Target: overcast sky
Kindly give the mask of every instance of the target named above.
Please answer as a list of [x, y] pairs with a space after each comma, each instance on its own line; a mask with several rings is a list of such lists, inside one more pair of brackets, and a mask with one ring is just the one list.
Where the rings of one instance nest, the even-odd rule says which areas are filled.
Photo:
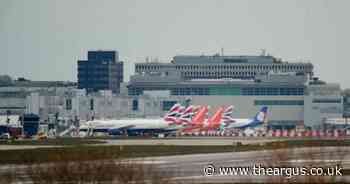
[[264, 48], [270, 54], [292, 62], [297, 61], [311, 61], [315, 67], [315, 74], [327, 82], [340, 82], [343, 88], [350, 88], [349, 65], [350, 21], [349, 0], [312, 0], [304, 1], [284, 0], [226, 0], [141, 0], [137, 1], [131, 0], [32, 0], [0, 0], [0, 74], [7, 74], [13, 77], [24, 77], [34, 80], [64, 80], [77, 81], [77, 59], [86, 59], [87, 50], [104, 49], [119, 51], [120, 59], [125, 61], [125, 76], [127, 80], [132, 73], [136, 62], [143, 62], [147, 56], [166, 62], [177, 54], [212, 55], [224, 48], [225, 55], [258, 55]]

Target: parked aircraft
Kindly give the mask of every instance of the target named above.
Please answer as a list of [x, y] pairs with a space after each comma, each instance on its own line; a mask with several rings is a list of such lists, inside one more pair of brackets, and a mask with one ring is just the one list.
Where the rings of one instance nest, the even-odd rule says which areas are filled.
[[227, 113], [231, 114], [233, 110], [233, 106], [225, 107], [227, 108], [221, 107], [219, 107], [212, 117], [208, 117], [208, 108], [207, 106], [203, 106], [200, 110], [188, 125], [190, 126], [186, 128], [181, 131], [186, 133], [193, 132], [197, 132], [213, 130], [218, 130], [223, 121], [223, 117], [228, 116]]
[[221, 126], [221, 129], [225, 130], [230, 129], [245, 129], [249, 128], [250, 129], [255, 128], [267, 122], [267, 119], [268, 107], [264, 106], [259, 111], [255, 116], [254, 118], [250, 119], [241, 119], [233, 118], [229, 115], [228, 115], [225, 117]]
[[185, 109], [179, 104], [175, 104], [163, 118], [151, 119], [142, 118], [136, 119], [131, 119], [109, 120], [97, 120], [89, 121], [80, 127], [80, 132], [99, 132], [108, 133], [112, 135], [118, 135], [123, 134], [130, 135], [155, 134], [166, 133], [174, 131], [183, 127], [184, 122], [181, 119], [192, 113], [194, 108], [190, 106]]

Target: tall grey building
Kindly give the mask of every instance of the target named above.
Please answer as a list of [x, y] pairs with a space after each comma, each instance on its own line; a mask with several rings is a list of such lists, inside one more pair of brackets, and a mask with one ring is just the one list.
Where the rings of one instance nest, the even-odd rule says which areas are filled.
[[113, 92], [118, 94], [120, 91], [120, 83], [123, 82], [123, 62], [119, 62], [118, 51], [88, 51], [88, 60], [78, 60], [78, 89], [86, 89], [88, 93], [100, 90], [112, 90]]

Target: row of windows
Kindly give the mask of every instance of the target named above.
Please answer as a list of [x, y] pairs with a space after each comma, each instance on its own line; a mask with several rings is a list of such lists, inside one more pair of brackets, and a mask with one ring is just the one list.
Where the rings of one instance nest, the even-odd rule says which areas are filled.
[[341, 99], [313, 99], [313, 101], [311, 102], [316, 103], [341, 103]]
[[276, 95], [280, 95], [285, 96], [283, 95], [290, 96], [300, 96], [304, 95], [304, 88], [243, 88], [242, 91], [242, 95], [248, 96], [252, 96], [269, 95], [267, 96]]
[[174, 95], [181, 95], [179, 96], [188, 95], [228, 95], [235, 96], [239, 95], [250, 96], [281, 96], [279, 95], [286, 96], [300, 96], [304, 95], [304, 88], [245, 88], [239, 89], [241, 88], [235, 88], [219, 87], [217, 88], [176, 88], [172, 90], [171, 89], [171, 94]]
[[304, 105], [304, 101], [302, 100], [255, 100], [254, 103], [254, 105]]
[[128, 94], [132, 96], [136, 96], [141, 95], [143, 94], [143, 90], [139, 88], [128, 88]]
[[176, 69], [181, 70], [304, 70], [306, 66], [300, 65], [255, 65], [210, 65], [182, 65], [180, 66], [176, 66]]
[[[299, 65], [289, 65], [291, 64], [283, 65], [269, 65], [271, 64], [265, 65], [257, 65], [259, 64], [253, 65], [249, 65], [243, 64], [245, 65], [178, 65], [174, 67], [178, 70], [253, 70], [260, 71], [265, 70], [263, 71], [270, 70], [289, 70], [287, 71], [293, 70], [293, 71], [297, 70], [302, 71], [306, 69], [311, 70], [312, 66], [297, 64]], [[137, 65], [136, 67], [136, 71], [143, 70], [159, 70], [165, 68], [164, 66], [156, 65]]]
[[182, 72], [182, 76], [214, 76], [229, 76], [227, 77], [236, 76], [252, 76], [252, 77], [256, 75], [258, 73], [256, 72], [235, 72], [229, 71], [217, 72], [209, 71], [203, 72], [199, 72], [195, 71], [197, 72]]
[[176, 88], [172, 90], [171, 91], [171, 95], [177, 95], [181, 96], [188, 95], [210, 95], [209, 93], [209, 89], [207, 88]]
[[[171, 95], [187, 96], [190, 95], [224, 95], [237, 96], [241, 95], [246, 96], [303, 96], [304, 94], [304, 88], [248, 88], [226, 87], [209, 87], [207, 88], [175, 88], [171, 90]], [[128, 91], [129, 95], [139, 95], [143, 94], [143, 89], [141, 88], [129, 88]]]

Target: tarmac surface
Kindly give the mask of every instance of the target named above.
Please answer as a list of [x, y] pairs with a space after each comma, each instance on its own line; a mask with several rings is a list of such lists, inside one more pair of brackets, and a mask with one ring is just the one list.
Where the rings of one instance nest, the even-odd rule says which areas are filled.
[[17, 150], [30, 149], [45, 148], [59, 147], [61, 146], [47, 145], [0, 145], [0, 150]]
[[[328, 167], [333, 168], [338, 165], [345, 169], [350, 169], [350, 147], [323, 147], [319, 148], [301, 148], [278, 150], [271, 150], [223, 153], [180, 155], [171, 156], [151, 157], [131, 159], [133, 162], [146, 164], [160, 171], [171, 175], [174, 179], [184, 183], [245, 183], [253, 182], [268, 183], [275, 182], [279, 183], [283, 181], [305, 181], [305, 176], [293, 176], [289, 178], [285, 176], [272, 176], [254, 175], [250, 172], [254, 166], [271, 167], [308, 167], [310, 166], [327, 168]], [[231, 145], [240, 142], [243, 144], [254, 144], [287, 139], [256, 138], [208, 137], [193, 138], [189, 137], [188, 138], [152, 139], [118, 139], [104, 140], [108, 142], [100, 145], [209, 145]], [[220, 174], [220, 168], [224, 167], [245, 167], [249, 168], [250, 173], [245, 175], [241, 173], [231, 174], [224, 176]], [[17, 149], [32, 149], [46, 147], [55, 147], [57, 146], [37, 145], [0, 145], [0, 150]], [[323, 181], [331, 181], [350, 182], [349, 176], [341, 176], [331, 177], [321, 176]], [[206, 176], [204, 170], [207, 166], [215, 167], [213, 176]], [[316, 176], [307, 176], [308, 179]]]
[[[108, 142], [102, 145], [209, 145], [207, 146], [214, 145], [232, 145], [238, 143], [236, 142], [240, 142], [243, 144], [255, 144], [268, 142], [277, 141], [276, 139], [252, 138], [241, 138], [219, 137], [201, 137], [193, 138], [190, 137], [186, 138], [171, 138], [161, 139], [163, 138], [156, 139], [158, 138], [150, 139], [118, 139], [104, 140]], [[281, 140], [285, 140], [283, 139], [278, 139]]]
[[[223, 153], [203, 154], [181, 155], [171, 156], [153, 157], [138, 159], [133, 159], [134, 162], [138, 162], [146, 164], [150, 164], [154, 167], [166, 173], [173, 173], [175, 179], [187, 183], [229, 183], [233, 182], [237, 183], [248, 182], [266, 182], [297, 181], [305, 181], [302, 176], [292, 176], [290, 179], [285, 176], [272, 176], [254, 175], [251, 173], [247, 175], [241, 175], [243, 174], [224, 176], [219, 174], [219, 167], [249, 167], [251, 172], [254, 166], [269, 167], [279, 167], [283, 166], [294, 167], [315, 167], [334, 168], [338, 165], [344, 169], [350, 169], [350, 148], [346, 147], [324, 147], [322, 148], [304, 148], [269, 151], [259, 151], [239, 152]], [[323, 181], [335, 181], [350, 182], [349, 176], [345, 176], [329, 177], [321, 176]], [[205, 176], [204, 168], [209, 166], [215, 167], [215, 173], [211, 176]], [[315, 176], [306, 176], [310, 179], [309, 177], [314, 177], [314, 179], [319, 179]]]

